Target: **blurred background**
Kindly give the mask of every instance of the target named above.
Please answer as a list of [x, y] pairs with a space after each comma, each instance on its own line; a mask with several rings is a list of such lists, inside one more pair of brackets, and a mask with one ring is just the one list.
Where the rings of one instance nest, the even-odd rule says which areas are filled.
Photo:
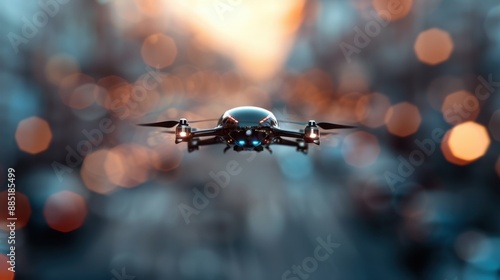
[[[0, 279], [138, 279], [500, 279], [500, 95], [500, 4], [495, 0], [273, 0], [46, 0], [0, 3], [0, 23], [1, 145]], [[171, 119], [218, 118], [225, 110], [242, 105], [260, 106], [274, 112], [278, 118], [304, 122], [310, 119], [358, 125], [358, 129], [326, 137], [305, 156], [291, 148], [274, 147], [274, 154], [222, 152], [224, 146], [203, 147], [196, 153], [187, 153], [185, 144], [175, 145], [171, 136], [134, 124]], [[16, 169], [16, 274], [7, 271], [7, 168]], [[314, 259], [319, 238], [338, 244], [324, 261]], [[240, 173], [224, 176], [235, 162]], [[201, 129], [216, 125], [211, 122], [201, 124]]]

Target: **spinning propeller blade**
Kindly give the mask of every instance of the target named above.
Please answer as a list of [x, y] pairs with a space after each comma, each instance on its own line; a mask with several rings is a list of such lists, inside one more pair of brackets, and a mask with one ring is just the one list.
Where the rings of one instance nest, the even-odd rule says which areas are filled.
[[[150, 123], [139, 124], [137, 124], [141, 126], [158, 127], [171, 128], [179, 124], [180, 122], [181, 121], [172, 120], [168, 120], [170, 121], [166, 121]], [[189, 121], [189, 123], [195, 123], [211, 121], [215, 121], [218, 119], [208, 119], [204, 120], [201, 120]]]
[[338, 124], [325, 122], [320, 122], [316, 124], [318, 125], [317, 126], [321, 127], [321, 128], [326, 130], [333, 129], [342, 129], [355, 128], [355, 126], [345, 125]]
[[[326, 122], [320, 122], [316, 123], [316, 125], [321, 128], [326, 130], [335, 129], [340, 129], [355, 128], [355, 126], [345, 125], [338, 124]], [[294, 124], [301, 125], [308, 125], [308, 122], [302, 122], [288, 121], [280, 120], [277, 122]]]

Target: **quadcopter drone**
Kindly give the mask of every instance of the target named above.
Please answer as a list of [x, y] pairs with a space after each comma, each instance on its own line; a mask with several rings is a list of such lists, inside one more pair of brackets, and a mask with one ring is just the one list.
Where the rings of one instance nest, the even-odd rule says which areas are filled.
[[[308, 144], [312, 143], [318, 145], [320, 144], [320, 128], [327, 130], [338, 129], [355, 128], [353, 126], [343, 125], [325, 122], [317, 122], [313, 120], [306, 122], [278, 121], [272, 112], [259, 107], [247, 106], [233, 108], [227, 111], [219, 118], [215, 128], [199, 130], [191, 127], [186, 118], [182, 118], [178, 121], [172, 120], [152, 123], [138, 124], [144, 126], [170, 128], [176, 127], [175, 131], [162, 131], [165, 133], [175, 134], [175, 143], [187, 142], [189, 153], [199, 149], [199, 146], [222, 144], [226, 145], [224, 152], [232, 148], [236, 152], [245, 151], [255, 151], [260, 152], [265, 149], [272, 153], [269, 145], [280, 145], [296, 147], [297, 151], [307, 154]], [[279, 128], [279, 122], [301, 125], [305, 125], [304, 130], [294, 131]], [[195, 123], [209, 121], [216, 121], [216, 119], [211, 120], [204, 120], [192, 121], [189, 123]], [[288, 139], [292, 137], [295, 141]], [[327, 132], [325, 134], [332, 134]]]

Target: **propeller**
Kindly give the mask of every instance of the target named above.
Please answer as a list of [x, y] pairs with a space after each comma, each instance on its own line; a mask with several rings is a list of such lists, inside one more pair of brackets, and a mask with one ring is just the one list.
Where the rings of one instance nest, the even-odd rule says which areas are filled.
[[[143, 126], [154, 127], [158, 127], [171, 128], [181, 123], [181, 121], [172, 120], [168, 120], [168, 121], [157, 122], [151, 123], [147, 123], [139, 124], [137, 125]], [[213, 121], [217, 121], [217, 119], [208, 119], [204, 120], [201, 120], [189, 121], [189, 123], [195, 123]]]
[[[335, 129], [341, 129], [356, 128], [355, 126], [345, 125], [338, 124], [326, 122], [320, 122], [316, 123], [316, 125], [321, 128], [326, 130]], [[294, 124], [301, 125], [307, 125], [310, 123], [308, 122], [302, 122], [288, 121], [284, 121], [280, 120], [277, 122]]]
[[336, 132], [321, 132], [320, 136], [333, 135], [337, 135], [340, 133]]
[[356, 128], [355, 126], [345, 125], [338, 124], [326, 122], [320, 122], [315, 124], [325, 130], [334, 129], [345, 129]]

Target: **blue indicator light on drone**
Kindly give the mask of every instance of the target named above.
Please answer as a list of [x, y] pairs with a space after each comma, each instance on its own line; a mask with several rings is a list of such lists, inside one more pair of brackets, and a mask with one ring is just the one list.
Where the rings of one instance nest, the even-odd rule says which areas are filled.
[[239, 139], [238, 144], [241, 146], [245, 145], [245, 140], [240, 140]]
[[256, 140], [253, 140], [252, 143], [253, 146], [257, 146], [260, 145], [260, 141]]

